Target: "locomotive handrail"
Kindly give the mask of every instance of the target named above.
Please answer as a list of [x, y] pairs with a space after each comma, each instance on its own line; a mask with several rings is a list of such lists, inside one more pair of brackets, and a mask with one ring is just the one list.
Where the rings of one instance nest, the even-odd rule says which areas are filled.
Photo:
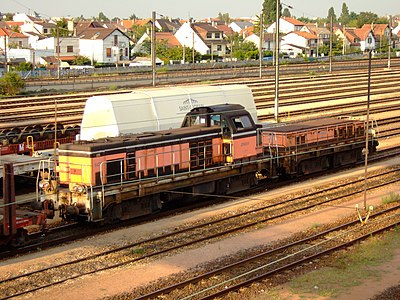
[[104, 198], [105, 196], [104, 189], [103, 172], [103, 168], [104, 162], [101, 162], [100, 165], [100, 178], [102, 193], [101, 192], [102, 197], [101, 201], [101, 205], [102, 209], [104, 207], [104, 203], [105, 199]]

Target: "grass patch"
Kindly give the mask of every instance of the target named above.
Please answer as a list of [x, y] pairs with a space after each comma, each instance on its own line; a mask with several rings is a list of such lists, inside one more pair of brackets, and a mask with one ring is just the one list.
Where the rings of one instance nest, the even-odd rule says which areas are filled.
[[312, 229], [316, 229], [320, 227], [321, 225], [317, 223], [313, 223], [311, 226]]
[[139, 255], [145, 254], [144, 253], [144, 249], [142, 248], [134, 248], [136, 249], [132, 249], [132, 254]]
[[395, 193], [396, 192], [390, 192], [390, 194], [389, 195], [382, 198], [382, 202], [383, 204], [387, 204], [400, 201], [400, 195]]
[[352, 287], [361, 284], [364, 279], [377, 278], [381, 278], [382, 272], [373, 268], [393, 259], [394, 251], [400, 247], [400, 232], [397, 228], [396, 230], [387, 234], [382, 238], [372, 237], [361, 245], [356, 246], [353, 251], [345, 253], [335, 260], [332, 265], [306, 274], [296, 278], [288, 284], [292, 294], [304, 294], [327, 297], [335, 297]]

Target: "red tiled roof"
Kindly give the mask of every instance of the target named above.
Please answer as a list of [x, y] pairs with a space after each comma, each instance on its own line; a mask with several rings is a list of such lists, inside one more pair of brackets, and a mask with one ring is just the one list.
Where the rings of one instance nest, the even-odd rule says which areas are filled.
[[133, 20], [120, 20], [120, 25], [121, 25], [127, 29], [131, 29], [134, 24], [135, 21]]
[[181, 45], [174, 35], [170, 32], [156, 32], [156, 40], [161, 41], [167, 41], [167, 44], [172, 47], [177, 46], [181, 46]]
[[144, 26], [152, 20], [148, 18], [146, 19], [135, 20], [134, 24], [140, 26]]
[[294, 31], [296, 32], [292, 32], [298, 35], [307, 39], [315, 39], [319, 38], [315, 35], [307, 32], [301, 31]]
[[377, 36], [379, 36], [384, 35], [385, 31], [385, 30], [388, 26], [388, 24], [364, 24], [361, 29], [373, 31], [373, 33]]
[[21, 33], [12, 31], [8, 29], [4, 28], [0, 28], [0, 36], [6, 36], [10, 38], [27, 38], [29, 37]]
[[358, 28], [354, 29], [354, 33], [362, 40], [365, 41], [368, 35], [371, 31], [370, 29], [365, 27], [366, 28]]
[[292, 24], [296, 26], [303, 26], [306, 25], [302, 22], [296, 19], [289, 17], [283, 17], [283, 19]]
[[229, 36], [233, 34], [234, 32], [229, 26], [224, 24], [225, 25], [216, 25], [216, 28], [222, 31], [225, 35]]
[[251, 27], [248, 27], [242, 30], [241, 33], [243, 35], [246, 37], [249, 36], [254, 33], [254, 26], [249, 26]]

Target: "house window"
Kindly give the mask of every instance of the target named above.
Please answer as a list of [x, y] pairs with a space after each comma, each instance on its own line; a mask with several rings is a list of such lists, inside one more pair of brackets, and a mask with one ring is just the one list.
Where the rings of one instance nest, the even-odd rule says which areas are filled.
[[47, 34], [48, 33], [48, 29], [46, 28], [43, 29], [44, 34]]
[[128, 48], [125, 48], [125, 56], [128, 57]]
[[222, 51], [222, 45], [217, 45], [217, 51]]
[[220, 33], [215, 33], [215, 38], [220, 38]]
[[372, 44], [372, 38], [369, 37], [367, 40], [368, 45], [369, 44]]
[[118, 35], [114, 35], [114, 46], [118, 46]]
[[111, 57], [112, 55], [112, 53], [111, 48], [106, 48], [106, 57]]
[[22, 48], [22, 41], [18, 41], [18, 47], [21, 48]]
[[212, 33], [208, 32], [206, 36], [208, 38], [212, 38]]
[[68, 53], [72, 53], [73, 51], [73, 47], [74, 46], [71, 45], [67, 46], [67, 51]]

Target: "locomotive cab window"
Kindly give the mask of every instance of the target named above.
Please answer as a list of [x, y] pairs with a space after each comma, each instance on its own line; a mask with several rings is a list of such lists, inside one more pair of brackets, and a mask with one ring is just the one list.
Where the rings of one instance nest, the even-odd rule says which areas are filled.
[[206, 118], [205, 116], [195, 115], [193, 116], [187, 117], [184, 123], [183, 127], [201, 126], [206, 126]]
[[251, 122], [249, 116], [245, 115], [243, 116], [241, 116], [233, 117], [232, 120], [237, 130], [237, 131], [241, 131], [246, 129], [250, 129], [253, 127]]
[[221, 124], [221, 116], [219, 115], [211, 115], [210, 119], [211, 123], [211, 126], [220, 126]]

